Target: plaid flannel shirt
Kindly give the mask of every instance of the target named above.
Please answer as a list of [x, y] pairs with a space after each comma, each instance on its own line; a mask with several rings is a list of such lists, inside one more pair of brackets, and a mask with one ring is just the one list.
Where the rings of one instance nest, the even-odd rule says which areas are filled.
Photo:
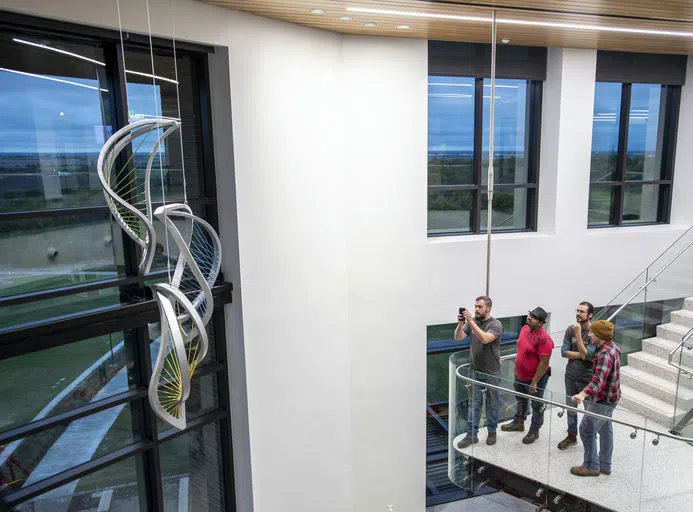
[[594, 401], [605, 401], [614, 404], [621, 398], [620, 381], [620, 350], [612, 340], [603, 344], [595, 353], [593, 360], [594, 364], [593, 369], [593, 375], [592, 379], [584, 391], [588, 395], [594, 397]]

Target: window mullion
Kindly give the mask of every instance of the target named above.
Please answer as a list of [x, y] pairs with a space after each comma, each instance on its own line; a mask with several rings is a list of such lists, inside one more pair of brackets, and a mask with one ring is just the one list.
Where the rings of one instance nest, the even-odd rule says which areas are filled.
[[624, 197], [625, 189], [624, 184], [626, 167], [629, 120], [631, 92], [632, 87], [631, 84], [623, 83], [622, 88], [620, 111], [619, 136], [618, 141], [616, 176], [615, 180], [621, 183], [616, 188], [611, 223], [617, 226], [623, 226], [623, 215]]
[[473, 159], [474, 169], [474, 183], [477, 187], [473, 199], [471, 221], [471, 231], [474, 233], [480, 233], [481, 201], [481, 193], [483, 143], [483, 78], [475, 78], [474, 111], [474, 155]]

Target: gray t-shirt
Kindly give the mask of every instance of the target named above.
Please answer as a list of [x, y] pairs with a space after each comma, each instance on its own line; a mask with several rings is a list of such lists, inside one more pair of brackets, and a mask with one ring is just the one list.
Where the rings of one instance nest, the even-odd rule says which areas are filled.
[[493, 342], [486, 344], [482, 343], [471, 330], [468, 322], [465, 323], [462, 328], [467, 335], [469, 340], [471, 349], [470, 358], [471, 368], [476, 371], [489, 374], [499, 374], [501, 369], [500, 360], [500, 340], [502, 333], [502, 325], [500, 321], [492, 317], [490, 317], [484, 321], [475, 321], [482, 331], [493, 334], [497, 337]]
[[[566, 377], [574, 380], [580, 382], [590, 381], [593, 375], [593, 364], [592, 360], [596, 347], [590, 344], [589, 337], [589, 330], [582, 330], [582, 336], [583, 342], [587, 350], [587, 355], [585, 359], [570, 359], [567, 364], [566, 369]], [[561, 352], [564, 357], [567, 351], [571, 351], [578, 352], [577, 340], [571, 324], [565, 331]]]

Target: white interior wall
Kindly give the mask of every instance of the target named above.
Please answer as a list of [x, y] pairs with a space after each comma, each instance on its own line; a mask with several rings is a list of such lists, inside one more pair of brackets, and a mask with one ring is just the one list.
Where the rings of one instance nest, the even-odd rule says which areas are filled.
[[353, 439], [354, 511], [386, 511], [391, 503], [396, 510], [419, 511], [424, 509], [425, 419], [425, 324], [421, 290], [427, 274], [424, 262], [426, 211], [427, 91], [427, 41], [349, 36], [343, 43], [344, 120], [345, 190], [347, 225], [349, 343], [351, 359], [351, 400]]
[[[260, 511], [385, 511], [393, 503], [398, 511], [421, 511], [424, 505], [425, 437], [425, 325], [451, 322], [459, 305], [468, 305], [484, 290], [485, 236], [426, 239], [426, 41], [344, 36], [257, 17], [188, 0], [173, 0], [176, 37], [229, 47], [234, 167], [222, 157], [232, 141], [216, 136], [221, 232], [226, 254], [224, 273], [236, 278], [234, 294], [243, 298], [231, 305], [230, 324], [242, 316], [254, 509]], [[595, 54], [591, 51], [551, 49], [544, 99], [539, 232], [494, 236], [491, 291], [496, 316], [518, 315], [540, 303], [550, 312], [557, 330], [572, 322], [575, 303], [584, 298], [602, 305], [684, 228], [680, 225], [589, 230], [585, 228]], [[67, 4], [28, 0], [0, 0], [1, 8], [113, 28], [118, 26], [114, 1], [75, 0]], [[141, 1], [120, 0], [124, 26], [132, 31], [147, 32]], [[152, 0], [153, 32], [170, 37], [169, 1]], [[676, 195], [672, 218], [681, 223], [693, 220], [693, 203]], [[693, 99], [686, 85], [682, 102], [681, 133], [688, 133]], [[240, 511], [252, 506], [246, 479], [238, 489]], [[231, 115], [219, 100], [226, 91], [215, 91], [215, 117]], [[685, 182], [684, 162], [680, 136], [676, 179]], [[232, 172], [237, 205], [224, 199]], [[237, 243], [224, 223], [238, 218]], [[237, 344], [239, 331], [229, 324], [229, 341]], [[247, 460], [235, 470], [247, 472]]]

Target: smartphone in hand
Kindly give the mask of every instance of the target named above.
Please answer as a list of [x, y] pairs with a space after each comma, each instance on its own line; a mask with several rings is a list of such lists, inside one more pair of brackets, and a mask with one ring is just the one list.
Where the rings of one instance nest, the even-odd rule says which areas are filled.
[[[463, 315], [466, 310], [464, 307], [460, 307], [458, 311], [458, 313], [459, 315]], [[466, 320], [464, 318], [460, 321], [465, 322]]]

